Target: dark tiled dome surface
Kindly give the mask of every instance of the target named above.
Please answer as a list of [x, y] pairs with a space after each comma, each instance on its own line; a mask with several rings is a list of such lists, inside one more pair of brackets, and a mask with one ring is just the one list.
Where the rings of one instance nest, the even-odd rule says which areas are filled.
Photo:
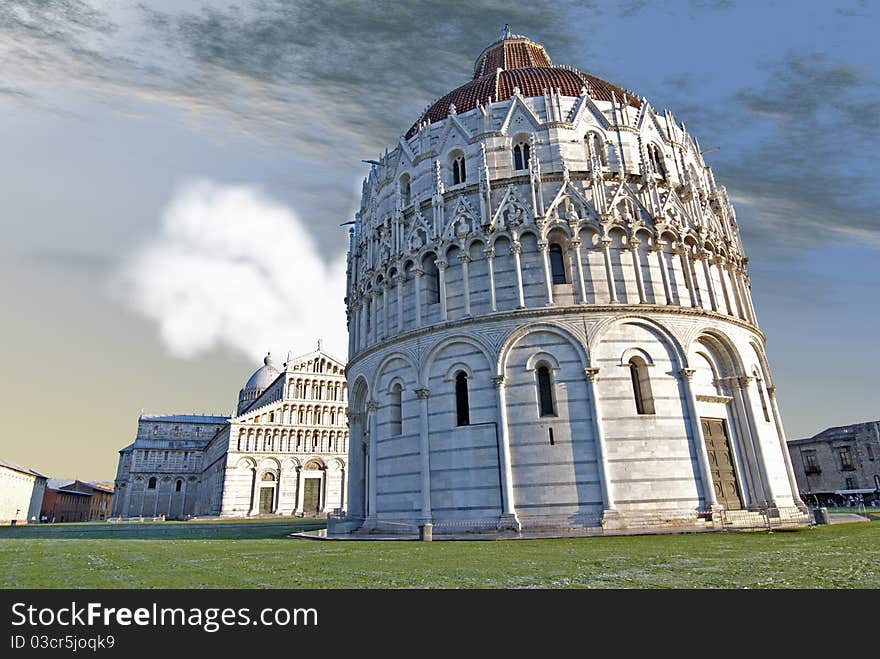
[[594, 76], [566, 67], [554, 66], [543, 47], [524, 37], [508, 37], [497, 42], [484, 50], [476, 61], [474, 79], [449, 93], [432, 104], [406, 133], [407, 138], [415, 134], [420, 124], [426, 121], [433, 123], [448, 118], [452, 104], [458, 114], [474, 109], [478, 105], [510, 99], [518, 87], [521, 95], [527, 97], [541, 96], [549, 90], [557, 90], [564, 96], [580, 96], [582, 88], [586, 88], [588, 95], [595, 100], [611, 101], [613, 96], [619, 101], [638, 108], [642, 105], [638, 98], [621, 88]]

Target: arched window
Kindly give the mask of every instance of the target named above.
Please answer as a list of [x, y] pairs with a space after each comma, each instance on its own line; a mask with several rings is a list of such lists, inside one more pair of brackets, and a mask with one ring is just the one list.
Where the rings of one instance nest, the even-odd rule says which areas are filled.
[[647, 149], [650, 161], [655, 174], [657, 174], [664, 178], [666, 177], [666, 173], [663, 156], [659, 148], [653, 144], [649, 144]]
[[182, 485], [183, 481], [179, 479], [176, 481], [175, 490], [176, 492], [180, 492], [182, 488]]
[[156, 484], [157, 480], [156, 477], [150, 477], [148, 481], [147, 489], [156, 489]]
[[537, 370], [538, 397], [539, 405], [539, 412], [540, 416], [556, 416], [555, 404], [552, 380], [549, 367], [546, 365], [540, 365]]
[[404, 207], [409, 206], [411, 202], [411, 193], [410, 178], [408, 174], [403, 174], [400, 179], [399, 186], [399, 190], [401, 205]]
[[597, 133], [589, 132], [584, 139], [586, 155], [588, 159], [595, 155], [603, 167], [608, 165], [607, 149], [601, 137]]
[[392, 388], [390, 394], [390, 434], [394, 436], [402, 434], [402, 387], [399, 383], [395, 383]]
[[466, 181], [466, 170], [465, 161], [463, 156], [457, 156], [453, 161], [452, 167], [453, 173], [453, 185], [457, 185]]
[[470, 425], [469, 414], [468, 377], [464, 371], [459, 371], [456, 376], [455, 381], [456, 408], [457, 416], [457, 425], [460, 426]]
[[553, 284], [563, 284], [568, 283], [566, 275], [562, 250], [561, 245], [554, 243], [549, 246], [549, 257]]
[[629, 361], [629, 366], [633, 389], [634, 397], [637, 413], [641, 415], [646, 414], [655, 414], [654, 402], [648, 372], [647, 365], [644, 359], [640, 357], [632, 357]]
[[530, 147], [528, 143], [520, 142], [513, 147], [514, 170], [523, 170], [528, 169], [530, 157]]

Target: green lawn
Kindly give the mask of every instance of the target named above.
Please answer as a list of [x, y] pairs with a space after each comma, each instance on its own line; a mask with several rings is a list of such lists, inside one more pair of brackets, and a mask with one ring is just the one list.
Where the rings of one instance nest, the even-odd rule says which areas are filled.
[[274, 521], [134, 524], [73, 524], [0, 528], [0, 588], [127, 588], [377, 588], [435, 587], [740, 588], [880, 588], [880, 522], [831, 525], [793, 531], [694, 534], [530, 540], [445, 542], [365, 541], [325, 542], [286, 538], [288, 532], [321, 526], [316, 520], [278, 520]]

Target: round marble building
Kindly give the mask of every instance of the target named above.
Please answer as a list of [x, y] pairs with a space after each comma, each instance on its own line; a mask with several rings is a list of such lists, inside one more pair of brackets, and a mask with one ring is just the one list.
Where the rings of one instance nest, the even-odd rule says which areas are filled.
[[350, 421], [349, 518], [365, 530], [412, 532], [420, 524], [433, 522], [434, 532], [512, 528], [537, 529], [716, 527], [762, 515], [803, 519], [765, 353], [765, 338], [758, 326], [734, 211], [686, 128], [629, 91], [567, 66], [554, 65], [544, 47], [525, 37], [506, 34], [478, 56], [471, 80], [433, 103], [393, 147], [371, 166], [350, 238], [348, 282]]

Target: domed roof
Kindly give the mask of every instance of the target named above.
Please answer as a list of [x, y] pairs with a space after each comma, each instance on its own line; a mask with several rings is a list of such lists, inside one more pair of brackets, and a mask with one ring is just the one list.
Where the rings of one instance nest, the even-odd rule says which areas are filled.
[[407, 139], [417, 132], [419, 126], [426, 121], [432, 123], [447, 118], [453, 105], [457, 114], [474, 109], [479, 104], [503, 101], [513, 97], [515, 87], [523, 97], [543, 96], [548, 90], [556, 90], [564, 96], [580, 96], [583, 88], [593, 100], [611, 101], [613, 96], [619, 101], [638, 108], [642, 105], [637, 97], [623, 89], [601, 79], [569, 67], [554, 66], [543, 46], [524, 36], [507, 34], [485, 49], [476, 60], [473, 79], [434, 102], [405, 134]]
[[264, 365], [255, 371], [244, 386], [243, 390], [264, 390], [277, 378], [280, 372], [274, 365], [269, 353], [264, 359]]

